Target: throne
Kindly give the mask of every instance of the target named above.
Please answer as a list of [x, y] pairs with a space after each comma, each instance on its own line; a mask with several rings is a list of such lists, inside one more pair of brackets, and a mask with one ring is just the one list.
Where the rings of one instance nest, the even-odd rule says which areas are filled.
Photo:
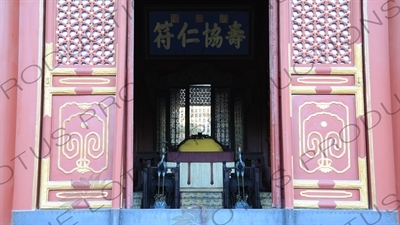
[[224, 151], [223, 146], [217, 141], [210, 136], [200, 133], [197, 135], [193, 135], [181, 142], [178, 146], [177, 151], [167, 153], [167, 161], [171, 163], [177, 162], [181, 162], [180, 191], [206, 191], [215, 192], [222, 191], [223, 187], [223, 173], [222, 162], [231, 162], [230, 165], [233, 165], [234, 159], [234, 152], [230, 151]]

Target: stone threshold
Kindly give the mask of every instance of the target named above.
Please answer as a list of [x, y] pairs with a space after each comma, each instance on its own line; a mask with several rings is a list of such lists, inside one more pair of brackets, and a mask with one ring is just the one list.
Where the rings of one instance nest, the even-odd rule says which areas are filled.
[[185, 224], [212, 225], [240, 225], [244, 224], [261, 225], [271, 224], [276, 225], [338, 225], [366, 225], [370, 224], [379, 225], [397, 225], [398, 210], [392, 212], [388, 211], [362, 210], [341, 210], [319, 209], [245, 209], [137, 209], [100, 209], [96, 210], [84, 209], [70, 209], [68, 210], [43, 210], [21, 211], [13, 211], [13, 225], [33, 225], [37, 224], [56, 225], [160, 225], [181, 225]]

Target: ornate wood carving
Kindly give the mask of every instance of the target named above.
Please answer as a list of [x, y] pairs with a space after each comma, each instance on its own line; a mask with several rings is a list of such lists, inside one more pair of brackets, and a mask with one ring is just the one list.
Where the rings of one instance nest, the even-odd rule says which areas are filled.
[[[116, 33], [114, 20], [121, 15], [115, 12], [116, 0], [85, 1], [59, 0], [61, 1], [48, 1], [46, 5], [46, 20], [45, 31], [46, 35], [45, 62], [42, 145], [40, 201], [39, 206], [42, 209], [111, 207], [115, 194], [115, 172], [113, 168], [114, 161], [123, 149], [115, 149], [117, 145], [115, 138], [118, 129], [116, 115], [120, 115], [118, 108], [123, 112], [124, 105], [119, 103], [119, 99], [115, 95], [116, 89], [124, 79], [125, 73], [117, 76], [116, 51], [118, 40]], [[123, 137], [118, 137], [119, 142], [123, 142]], [[125, 64], [123, 57], [119, 63]]]
[[351, 59], [350, 53], [351, 51], [351, 37], [349, 29], [351, 25], [350, 20], [349, 0], [331, 1], [330, 0], [316, 1], [294, 0], [292, 6], [293, 20], [293, 53], [292, 58], [293, 62], [301, 64], [308, 64], [312, 63], [319, 64], [351, 64]]
[[281, 57], [282, 68], [281, 73], [282, 125], [284, 161], [284, 175], [288, 174], [291, 178], [285, 187], [285, 194], [286, 206], [313, 208], [353, 208], [364, 209], [368, 207], [368, 185], [366, 169], [366, 139], [363, 115], [364, 111], [363, 74], [361, 37], [356, 32], [359, 25], [355, 22], [359, 19], [360, 11], [360, 1], [341, 0], [337, 1], [327, 0], [316, 1], [294, 0], [293, 3], [282, 4], [281, 25], [285, 27], [280, 33], [282, 46]]
[[115, 13], [114, 8], [114, 4], [115, 0], [89, 1], [81, 1], [61, 0], [57, 2], [57, 12], [56, 49], [57, 53], [56, 58], [57, 64], [62, 65], [115, 65], [115, 26], [114, 17]]

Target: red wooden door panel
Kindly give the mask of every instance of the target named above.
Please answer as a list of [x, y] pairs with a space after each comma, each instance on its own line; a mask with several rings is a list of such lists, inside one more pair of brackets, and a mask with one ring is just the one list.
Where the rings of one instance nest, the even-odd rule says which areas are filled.
[[366, 158], [366, 141], [364, 121], [362, 117], [364, 114], [362, 49], [360, 28], [357, 22], [360, 16], [361, 1], [309, 1], [293, 0], [293, 2], [281, 4], [281, 29], [280, 33], [281, 45], [281, 78], [283, 149], [285, 171], [291, 171], [292, 180], [285, 188], [285, 199], [286, 207], [319, 208], [368, 208], [368, 188]]
[[116, 13], [117, 3], [112, 0], [100, 1], [47, 1], [46, 9], [45, 42], [46, 42], [45, 59], [44, 102], [43, 108], [42, 149], [40, 195], [40, 209], [63, 208], [95, 208], [112, 207], [112, 201], [117, 201], [118, 206], [121, 198], [121, 190], [113, 190], [117, 188], [121, 188], [122, 184], [114, 185], [120, 181], [115, 179], [116, 175], [120, 177], [121, 171], [114, 168], [121, 168], [121, 156], [122, 148], [117, 148], [119, 142], [123, 142], [125, 138], [116, 136], [123, 128], [124, 105], [116, 94], [116, 90], [120, 88], [125, 79], [124, 71], [119, 69], [125, 64], [125, 59], [117, 52], [124, 52], [125, 38], [118, 35], [122, 29], [118, 30], [116, 19], [124, 18]]
[[361, 205], [361, 203], [366, 201], [361, 189], [366, 187], [366, 181], [365, 154], [354, 150], [359, 149], [357, 141], [356, 141], [360, 134], [359, 128], [356, 124], [356, 120], [355, 99], [354, 95], [293, 95], [292, 140], [293, 149], [299, 150], [293, 153], [293, 168], [297, 168], [293, 171], [294, 200], [294, 206], [315, 207], [329, 207], [331, 208]]

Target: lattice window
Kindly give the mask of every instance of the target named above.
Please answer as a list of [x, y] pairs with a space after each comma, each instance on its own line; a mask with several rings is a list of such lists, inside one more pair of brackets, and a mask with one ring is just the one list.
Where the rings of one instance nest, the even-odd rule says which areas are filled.
[[239, 145], [243, 146], [244, 137], [243, 112], [243, 98], [236, 98], [234, 102], [234, 125], [235, 131], [235, 148], [236, 150], [239, 146]]
[[211, 87], [194, 86], [189, 88], [189, 92], [190, 96], [189, 98], [190, 106], [190, 135], [194, 135], [201, 131], [205, 135], [211, 135]]
[[[171, 88], [169, 98], [169, 124], [170, 143], [173, 147], [179, 144], [185, 139], [192, 135], [196, 135], [200, 132], [204, 135], [208, 135], [214, 138], [227, 149], [233, 147], [232, 142], [235, 138], [243, 141], [244, 137], [243, 118], [243, 98], [236, 98], [233, 106], [230, 105], [231, 97], [230, 88], [212, 88], [210, 84], [199, 84], [197, 85], [191, 85], [187, 88]], [[161, 119], [157, 119], [157, 142], [161, 142], [162, 134], [161, 129], [165, 129]], [[158, 110], [168, 110], [163, 108], [168, 106], [164, 106], [161, 101], [158, 101]], [[157, 117], [163, 118], [163, 113], [158, 112]], [[234, 115], [231, 113], [234, 109]]]
[[171, 90], [170, 99], [170, 127], [171, 143], [172, 145], [176, 145], [183, 141], [185, 138], [185, 122], [186, 124], [185, 115], [185, 102], [186, 96], [185, 89], [173, 89]]
[[115, 28], [114, 15], [115, 17], [114, 4], [115, 0], [59, 0], [57, 4], [57, 28], [56, 32], [57, 36], [56, 50], [57, 52], [56, 61], [58, 65], [115, 65], [115, 48], [114, 44], [115, 38]]
[[350, 45], [351, 37], [349, 32], [350, 22], [350, 17], [349, 0], [293, 0], [293, 51], [292, 60], [297, 64], [351, 64], [351, 59], [350, 55], [351, 49]]
[[229, 89], [216, 89], [215, 97], [216, 95], [215, 104], [215, 125], [216, 123], [215, 130], [216, 128], [215, 134], [216, 140], [217, 140], [222, 144], [226, 146], [230, 146], [229, 124], [229, 116], [230, 112], [229, 111]]

